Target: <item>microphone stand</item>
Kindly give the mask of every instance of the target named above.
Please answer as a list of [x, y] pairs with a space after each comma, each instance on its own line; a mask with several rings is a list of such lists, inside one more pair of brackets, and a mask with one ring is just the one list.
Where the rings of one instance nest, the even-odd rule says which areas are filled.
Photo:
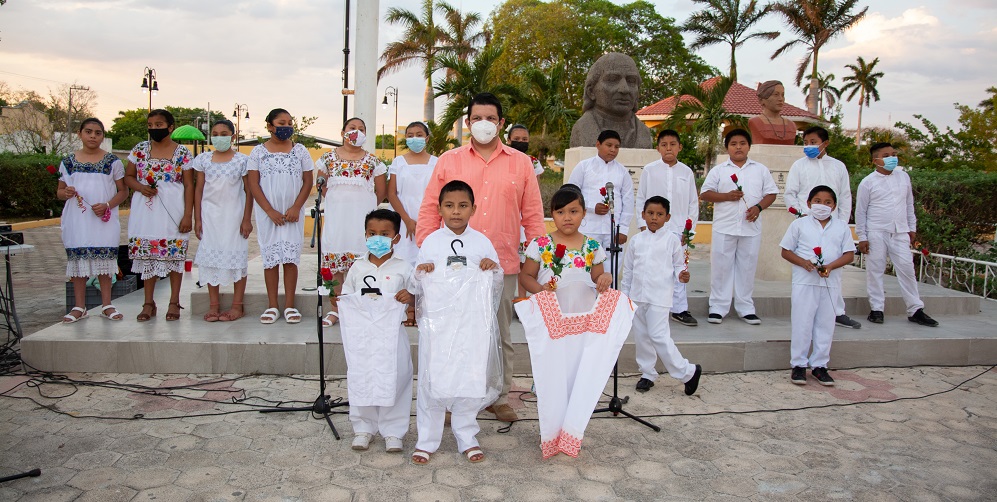
[[321, 232], [321, 219], [323, 211], [321, 207], [322, 191], [325, 184], [323, 178], [319, 178], [318, 193], [315, 202], [315, 207], [310, 211], [314, 221], [312, 247], [318, 242], [317, 257], [319, 269], [316, 275], [316, 295], [317, 299], [316, 314], [316, 320], [318, 344], [319, 368], [320, 383], [319, 388], [319, 395], [311, 406], [295, 407], [277, 407], [260, 410], [260, 413], [272, 413], [308, 411], [316, 415], [321, 415], [328, 424], [335, 439], [340, 441], [341, 437], [329, 416], [333, 413], [345, 414], [349, 412], [343, 411], [333, 411], [334, 408], [349, 406], [349, 403], [338, 398], [334, 402], [326, 392], [324, 345], [325, 345], [322, 321], [323, 317], [324, 297], [318, 289], [323, 283], [321, 272], [322, 259]]
[[[607, 407], [594, 409], [593, 414], [609, 412], [614, 416], [622, 415], [650, 428], [656, 432], [660, 432], [661, 428], [624, 410], [622, 406], [628, 402], [629, 396], [620, 398], [618, 392], [618, 363], [619, 355], [614, 365], [612, 374], [613, 384], [613, 392]], [[616, 224], [613, 200], [610, 195], [610, 244], [607, 248], [611, 270], [613, 289], [618, 289], [618, 272], [619, 254], [622, 249], [619, 242], [619, 225]]]

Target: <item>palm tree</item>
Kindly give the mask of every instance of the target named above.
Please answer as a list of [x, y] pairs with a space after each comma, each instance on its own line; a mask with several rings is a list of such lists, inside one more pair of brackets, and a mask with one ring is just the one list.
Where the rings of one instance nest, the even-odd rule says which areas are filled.
[[746, 128], [747, 122], [743, 116], [726, 111], [723, 103], [730, 88], [734, 81], [728, 77], [716, 77], [701, 84], [686, 81], [681, 87], [679, 102], [673, 110], [667, 123], [670, 128], [691, 130], [694, 134], [706, 138], [706, 146], [705, 150], [706, 164], [704, 176], [708, 173], [719, 150], [718, 146], [721, 144], [721, 134], [725, 126], [732, 125]]
[[[441, 31], [440, 44], [440, 53], [454, 56], [459, 60], [465, 62], [474, 57], [480, 52], [480, 46], [487, 42], [488, 34], [484, 31], [476, 31], [482, 20], [480, 14], [473, 12], [466, 14], [444, 2], [439, 2], [438, 9], [443, 13], [446, 24]], [[463, 136], [463, 122], [458, 118], [454, 124], [455, 137], [459, 146]], [[451, 78], [452, 74], [448, 71], [446, 78]]]
[[857, 64], [844, 65], [853, 73], [843, 78], [845, 85], [841, 88], [842, 93], [850, 91], [846, 100], [851, 101], [858, 93], [859, 97], [858, 106], [859, 104], [858, 124], [856, 135], [856, 145], [860, 145], [861, 132], [862, 110], [864, 104], [867, 108], [872, 100], [879, 101], [880, 97], [877, 89], [878, 79], [883, 77], [885, 73], [873, 70], [880, 60], [877, 56], [872, 62], [867, 64], [862, 57], [857, 57]]
[[503, 47], [498, 45], [484, 47], [475, 58], [465, 61], [454, 55], [441, 56], [438, 62], [440, 68], [446, 70], [449, 77], [435, 85], [435, 97], [448, 95], [449, 101], [439, 122], [443, 124], [452, 124], [464, 115], [467, 104], [474, 95], [483, 92], [490, 92], [499, 98], [506, 110], [520, 98], [518, 88], [511, 84], [505, 83], [503, 77], [492, 72], [495, 61], [502, 55]]
[[[819, 114], [822, 118], [826, 116], [826, 111], [834, 107], [842, 95], [842, 91], [832, 84], [836, 77], [833, 73], [819, 73], [818, 78], [818, 88], [817, 101], [819, 105]], [[801, 88], [805, 98], [809, 99], [810, 84], [808, 83]]]
[[770, 58], [774, 59], [795, 46], [800, 45], [806, 47], [807, 51], [797, 68], [795, 84], [800, 86], [808, 66], [811, 66], [808, 110], [812, 113], [817, 114], [818, 78], [818, 57], [820, 49], [828, 42], [842, 33], [863, 18], [869, 7], [866, 7], [856, 14], [851, 13], [859, 0], [786, 0], [772, 5], [773, 10], [782, 14], [789, 29], [796, 38], [783, 45]]
[[735, 55], [737, 49], [747, 41], [756, 38], [772, 40], [778, 37], [779, 32], [761, 32], [747, 33], [751, 27], [771, 11], [771, 5], [759, 6], [757, 0], [748, 0], [747, 4], [741, 9], [741, 0], [693, 0], [704, 5], [703, 10], [695, 12], [682, 27], [683, 30], [696, 34], [696, 39], [690, 46], [690, 51], [716, 44], [724, 43], [730, 45], [730, 79], [737, 82], [737, 67]]
[[985, 91], [991, 96], [984, 100], [979, 103], [978, 107], [982, 108], [986, 110], [992, 110], [995, 108], [995, 104], [997, 104], [997, 87], [991, 86]]
[[[565, 64], [558, 62], [548, 73], [534, 66], [521, 67], [517, 72], [522, 77], [521, 99], [516, 111], [517, 122], [524, 124], [532, 132], [545, 140], [532, 142], [538, 145], [549, 145], [559, 144], [563, 136], [567, 134], [571, 126], [579, 116], [579, 111], [569, 107], [565, 98]], [[546, 158], [550, 148], [538, 148], [536, 153], [539, 158]]]
[[388, 9], [385, 19], [388, 23], [404, 25], [405, 31], [400, 41], [388, 43], [380, 58], [383, 65], [377, 72], [378, 81], [384, 76], [413, 64], [422, 64], [427, 87], [424, 96], [424, 120], [429, 121], [435, 117], [435, 105], [433, 95], [433, 73], [436, 68], [436, 62], [440, 48], [441, 32], [436, 26], [434, 20], [434, 0], [423, 0], [421, 16], [408, 10], [393, 7]]

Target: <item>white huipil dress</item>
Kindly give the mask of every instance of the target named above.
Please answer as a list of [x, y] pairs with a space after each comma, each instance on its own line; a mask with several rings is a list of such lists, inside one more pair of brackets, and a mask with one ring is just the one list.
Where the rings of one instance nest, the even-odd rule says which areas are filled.
[[66, 273], [68, 277], [88, 277], [116, 274], [118, 249], [120, 238], [120, 224], [117, 206], [111, 210], [110, 219], [105, 222], [92, 211], [90, 205], [108, 202], [117, 192], [116, 181], [124, 178], [124, 168], [120, 160], [108, 152], [99, 162], [79, 162], [73, 153], [63, 159], [59, 167], [62, 181], [75, 188], [81, 200], [75, 197], [66, 201], [61, 217], [61, 233], [67, 256], [67, 266]]
[[245, 210], [246, 196], [244, 180], [247, 170], [248, 156], [237, 151], [228, 162], [212, 162], [214, 152], [208, 151], [196, 157], [193, 162], [193, 169], [204, 173], [205, 178], [201, 204], [201, 218], [202, 232], [194, 262], [198, 265], [199, 283], [214, 286], [225, 286], [235, 283], [248, 275], [248, 239], [242, 237], [240, 230]]
[[387, 172], [386, 166], [370, 153], [365, 152], [364, 157], [358, 160], [345, 160], [340, 158], [335, 149], [322, 155], [315, 163], [315, 168], [327, 174], [327, 191], [324, 200], [324, 220], [321, 239], [323, 256], [322, 266], [329, 268], [334, 272], [346, 272], [355, 260], [366, 253], [364, 220], [367, 213], [375, 209], [378, 204], [374, 190], [374, 178]]
[[147, 186], [150, 175], [157, 185], [157, 195], [150, 198], [138, 192], [133, 193], [128, 223], [129, 257], [133, 260], [132, 272], [140, 274], [142, 280], [158, 277], [164, 277], [173, 272], [183, 273], [190, 233], [181, 233], [178, 228], [185, 212], [185, 188], [183, 184], [183, 170], [189, 169], [192, 158], [188, 149], [182, 145], [178, 145], [169, 159], [150, 158], [150, 142], [144, 141], [135, 146], [127, 158], [136, 168], [137, 181]]
[[[294, 203], [303, 185], [303, 173], [312, 170], [311, 156], [303, 145], [295, 143], [289, 153], [270, 152], [263, 143], [257, 146], [251, 151], [247, 165], [247, 171], [255, 170], [259, 172], [259, 182], [262, 192], [273, 209], [284, 214]], [[284, 264], [299, 265], [304, 237], [304, 206], [300, 211], [298, 221], [279, 226], [275, 225], [257, 203], [254, 208], [258, 239], [264, 268], [268, 269]]]
[[[408, 164], [402, 155], [393, 160], [388, 172], [391, 177], [397, 177], [396, 188], [398, 197], [403, 207], [410, 217], [417, 220], [418, 214], [423, 198], [427, 186], [438, 159], [436, 156], [431, 156], [428, 164]], [[414, 266], [418, 252], [414, 237], [414, 228], [412, 238], [407, 237], [407, 228], [403, 220], [400, 232], [401, 237], [399, 243], [393, 247], [395, 255], [407, 261]]]

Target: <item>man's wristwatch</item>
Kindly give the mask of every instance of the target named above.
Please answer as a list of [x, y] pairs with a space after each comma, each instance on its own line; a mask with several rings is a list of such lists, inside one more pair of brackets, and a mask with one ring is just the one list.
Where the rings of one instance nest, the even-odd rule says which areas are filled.
[[755, 204], [755, 208], [756, 206], [759, 210], [760, 213], [764, 208], [759, 204]]

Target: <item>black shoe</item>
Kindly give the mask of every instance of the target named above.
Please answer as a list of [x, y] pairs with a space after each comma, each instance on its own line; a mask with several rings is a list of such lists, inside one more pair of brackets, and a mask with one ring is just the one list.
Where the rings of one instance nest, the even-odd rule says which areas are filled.
[[861, 323], [852, 319], [846, 315], [842, 314], [844, 315], [836, 316], [835, 323], [839, 326], [847, 327], [855, 329], [861, 329]]
[[925, 326], [932, 327], [937, 327], [939, 323], [924, 313], [923, 308], [917, 310], [912, 316], [908, 317], [909, 321]]
[[654, 385], [654, 382], [648, 379], [644, 378], [640, 378], [636, 385], [636, 391], [644, 393], [651, 389]]
[[723, 321], [723, 317], [719, 314], [714, 313], [710, 313], [708, 317], [708, 322], [712, 324], [721, 324]]
[[696, 363], [694, 374], [690, 380], [684, 384], [685, 388], [684, 390], [686, 395], [690, 396], [694, 394], [698, 388], [702, 371], [702, 366]]
[[884, 315], [882, 311], [872, 310], [867, 318], [870, 322], [878, 324], [884, 324]]
[[833, 378], [829, 375], [827, 369], [822, 367], [812, 369], [812, 374], [818, 381], [821, 385], [828, 386], [834, 386], [835, 382]]
[[791, 378], [791, 382], [798, 385], [806, 385], [806, 368], [797, 366], [792, 369]]
[[761, 324], [761, 320], [757, 315], [753, 314], [748, 314], [750, 315], [747, 315], [742, 318], [747, 324], [754, 325], [759, 325]]
[[698, 321], [691, 315], [689, 311], [685, 311], [680, 313], [672, 313], [671, 318], [677, 322], [686, 326], [698, 326]]

